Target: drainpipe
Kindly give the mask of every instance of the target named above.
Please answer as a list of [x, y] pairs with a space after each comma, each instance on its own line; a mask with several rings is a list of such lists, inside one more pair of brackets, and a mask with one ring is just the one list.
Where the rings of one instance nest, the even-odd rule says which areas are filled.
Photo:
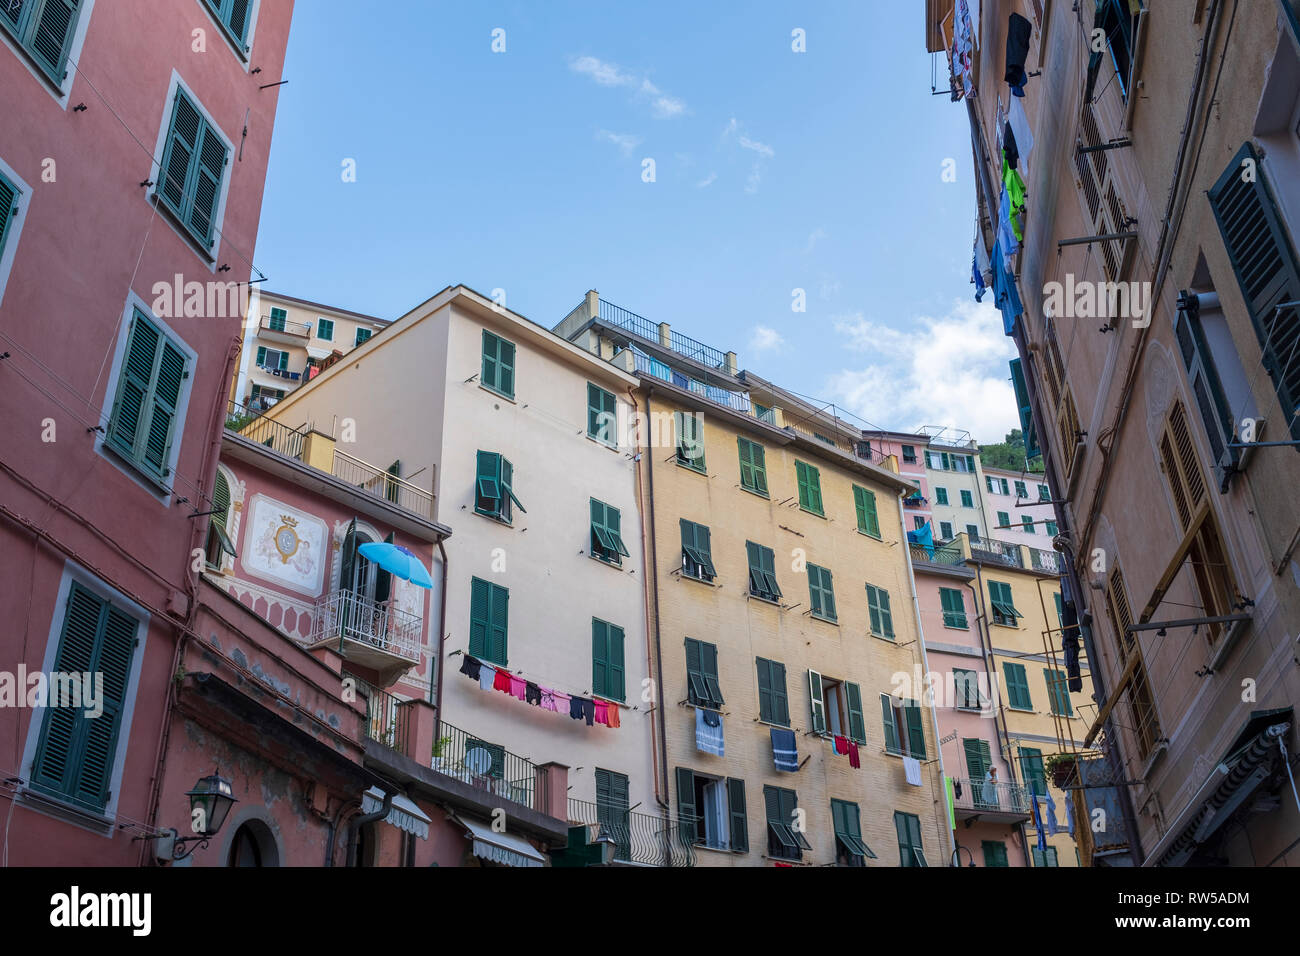
[[[973, 593], [973, 606], [979, 610], [976, 620], [977, 630], [985, 656], [987, 666], [994, 667], [991, 635], [987, 632], [988, 620], [982, 598], [984, 591], [981, 566], [976, 562], [975, 567], [979, 587], [973, 586], [969, 580], [966, 585]], [[1009, 768], [1009, 783], [1015, 780], [1015, 766], [1010, 754], [1010, 737], [1003, 708], [1001, 695], [999, 695], [999, 704], [994, 716], [996, 730], [1001, 738], [1003, 753]], [[1018, 825], [1024, 866], [1028, 868], [1032, 866], [1024, 826], [1022, 822]], [[990, 676], [990, 692], [997, 675], [995, 669]], [[972, 780], [972, 790], [976, 782]]]
[[348, 825], [348, 841], [346, 866], [350, 868], [356, 865], [356, 851], [360, 828], [365, 825], [386, 818], [391, 809], [394, 793], [385, 787], [384, 801], [380, 809], [374, 812], [355, 817]]
[[[921, 651], [923, 672], [927, 681], [930, 673], [918, 595], [909, 550], [905, 554], [905, 562], [917, 628], [918, 639]], [[944, 780], [944, 766], [940, 731], [932, 686], [930, 709], [935, 737], [935, 744], [939, 765], [943, 808], [942, 819], [945, 823], [939, 827], [940, 833], [947, 831], [947, 789]], [[903, 548], [908, 548], [904, 509], [901, 496], [897, 500]], [[956, 834], [954, 830], [949, 830], [952, 840], [952, 849], [942, 858], [949, 862], [956, 851]]]
[[[643, 547], [646, 558], [646, 578], [647, 612], [652, 608], [655, 621], [653, 639], [655, 674], [662, 678], [662, 662], [660, 616], [657, 583], [657, 553], [655, 545], [653, 462], [642, 449], [638, 429], [637, 454], [645, 461], [648, 478], [646, 505], [647, 519], [645, 523], [647, 530]], [[656, 685], [656, 707], [658, 715], [659, 751], [662, 755], [659, 761], [659, 774], [655, 783], [657, 801], [664, 810], [669, 810], [668, 791], [666, 728], [661, 679]], [[647, 421], [651, 416], [651, 387], [647, 387], [646, 414]], [[633, 406], [637, 407], [630, 385], [627, 391]], [[647, 665], [650, 666], [650, 649], [647, 645]], [[638, 467], [638, 496], [640, 481], [640, 468]], [[653, 761], [654, 740], [652, 732], [652, 757]]]
[[430, 685], [430, 703], [435, 707], [435, 725], [434, 742], [440, 739], [441, 717], [441, 701], [443, 685], [444, 660], [443, 655], [445, 644], [446, 626], [447, 595], [449, 584], [449, 561], [444, 542], [445, 538], [440, 535], [437, 541], [437, 546], [442, 559], [443, 574], [442, 579], [442, 593], [440, 598], [439, 627], [437, 642], [436, 673]]

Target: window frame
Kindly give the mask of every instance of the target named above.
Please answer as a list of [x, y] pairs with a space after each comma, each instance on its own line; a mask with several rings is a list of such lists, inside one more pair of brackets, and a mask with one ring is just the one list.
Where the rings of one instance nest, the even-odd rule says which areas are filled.
[[[592, 557], [607, 565], [622, 568], [622, 557], [631, 557], [621, 536], [621, 509], [593, 497], [589, 499], [590, 504], [589, 548]], [[596, 517], [598, 505], [601, 510], [600, 518]], [[610, 522], [611, 512], [615, 520]]]
[[[716, 644], [693, 638], [685, 637], [685, 656], [687, 671], [687, 701], [695, 706], [715, 710], [726, 704], [720, 689], [720, 682], [718, 674], [718, 653]], [[693, 656], [697, 662], [697, 667], [691, 667]]]
[[875, 493], [870, 490], [859, 485], [853, 483], [853, 491], [855, 511], [858, 533], [883, 541]]
[[247, 18], [243, 35], [237, 34], [232, 27], [223, 17], [229, 17], [233, 7], [233, 0], [200, 0], [200, 6], [206, 10], [210, 17], [218, 26], [221, 33], [233, 51], [247, 69], [253, 43], [258, 13], [260, 9], [260, 0], [248, 0]]
[[[181, 80], [178, 72], [173, 68], [171, 82], [164, 102], [157, 144], [153, 155], [161, 158], [152, 162], [148, 180], [151, 184], [146, 196], [151, 206], [163, 212], [170, 225], [206, 263], [210, 271], [215, 272], [220, 252], [222, 233], [232, 175], [232, 159], [235, 153], [233, 141], [220, 126], [198, 96]], [[211, 214], [209, 218], [209, 236], [201, 236], [190, 221], [194, 212], [194, 200], [201, 171], [205, 133], [210, 132], [225, 150], [220, 179], [215, 187]], [[182, 98], [198, 114], [199, 124], [193, 145], [183, 144], [191, 152], [177, 207], [164, 191], [165, 170], [170, 164], [175, 146], [174, 127]]]
[[594, 383], [587, 381], [587, 437], [607, 447], [615, 449], [619, 448], [617, 430], [617, 397], [611, 392]]
[[808, 562], [806, 566], [806, 574], [809, 582], [810, 606], [810, 616], [829, 623], [837, 623], [837, 613], [833, 588], [833, 576], [831, 571], [827, 568]]
[[[682, 544], [682, 561], [681, 572], [685, 577], [712, 584], [718, 574], [711, 557], [711, 536], [709, 527], [682, 517], [679, 521]], [[701, 545], [701, 531], [703, 540]]]
[[[1031, 693], [1028, 682], [1026, 669], [1023, 663], [1012, 661], [1003, 661], [1004, 682], [1007, 689], [1007, 705], [1009, 709], [1025, 712], [1034, 712]], [[1020, 692], [1023, 692], [1023, 703], [1020, 702]], [[1013, 673], [1018, 675], [1018, 679], [1013, 679]]]
[[[969, 622], [964, 604], [964, 594], [960, 588], [953, 588], [939, 587], [943, 622], [945, 627], [956, 629], [969, 630]], [[955, 607], [951, 607], [954, 603], [961, 608], [959, 612]], [[956, 595], [955, 603], [949, 595]], [[960, 615], [960, 623], [954, 623], [959, 615]]]
[[[508, 526], [512, 525], [513, 519], [512, 506], [527, 514], [526, 510], [514, 492], [514, 465], [500, 453], [478, 449], [476, 455], [476, 465], [474, 491], [474, 512]], [[481, 506], [480, 501], [497, 501], [497, 506], [491, 509]], [[495, 491], [491, 494], [485, 493], [485, 482], [491, 482], [487, 489]], [[484, 470], [484, 462], [492, 463], [488, 472]]]
[[966, 508], [974, 508], [973, 496], [972, 492], [967, 489], [960, 489], [960, 495], [961, 507]]
[[[746, 541], [749, 581], [748, 595], [778, 605], [782, 595], [775, 573], [774, 550], [752, 541]], [[756, 584], [762, 584], [762, 589], [756, 589]], [[770, 562], [771, 568], [764, 566]], [[756, 556], [759, 562], [754, 564]]]
[[[515, 398], [517, 379], [517, 348], [514, 342], [483, 327], [481, 339], [481, 359], [479, 379], [479, 385], [489, 391], [513, 402]], [[509, 389], [505, 388], [502, 381], [504, 374], [509, 374]], [[488, 365], [491, 361], [494, 373], [489, 382]], [[509, 361], [503, 361], [504, 347], [508, 347]], [[489, 356], [489, 343], [493, 343], [493, 352]]]
[[[1018, 620], [1024, 617], [1015, 607], [1010, 583], [988, 580], [988, 587], [992, 621], [995, 625], [1019, 629]], [[1001, 597], [995, 595], [994, 588], [997, 588]]]
[[[770, 497], [766, 475], [765, 446], [739, 435], [737, 441], [740, 475], [740, 485], [742, 489], [765, 498]], [[749, 461], [746, 461], [746, 449], [747, 445], [749, 450]], [[747, 467], [751, 483], [746, 482]]]
[[[707, 475], [706, 455], [704, 445], [702, 416], [698, 413], [674, 410], [675, 459], [678, 465], [701, 475]], [[692, 455], [687, 447], [688, 441], [694, 441], [697, 453]], [[687, 421], [691, 422], [690, 428], [685, 425]]]
[[[757, 686], [759, 698], [759, 722], [782, 727], [791, 727], [790, 718], [787, 673], [784, 663], [761, 657], [756, 657]], [[768, 700], [764, 699], [765, 683]]]
[[925, 859], [920, 820], [918, 815], [895, 810], [894, 814], [895, 828], [899, 846], [901, 867], [928, 867]]
[[[335, 320], [323, 317], [317, 317], [317, 325], [316, 338], [322, 341], [334, 342], [334, 338]], [[329, 335], [324, 335], [326, 326], [328, 326]]]
[[95, 0], [81, 0], [71, 16], [57, 63], [48, 63], [33, 47], [33, 40], [40, 27], [39, 14], [43, 13], [48, 3], [60, 0], [41, 0], [20, 13], [20, 24], [13, 24], [0, 20], [0, 37], [13, 51], [25, 68], [46, 87], [65, 111], [83, 44]]
[[947, 487], [935, 486], [935, 496], [936, 504], [947, 506], [949, 505], [949, 499]]
[[592, 695], [621, 703], [626, 701], [626, 637], [624, 628], [593, 616], [592, 621]]
[[865, 586], [869, 615], [869, 623], [870, 633], [874, 636], [891, 641], [895, 641], [895, 634], [892, 623], [892, 609], [888, 590], [866, 582]]
[[799, 506], [802, 511], [821, 517], [825, 517], [823, 500], [820, 483], [820, 473], [817, 467], [796, 458], [796, 480], [798, 491]]
[[[470, 619], [468, 653], [482, 660], [501, 667], [508, 667], [509, 629], [509, 588], [476, 576], [471, 576]], [[476, 592], [483, 594], [486, 605], [486, 617], [475, 617]], [[500, 631], [500, 652], [498, 660], [496, 642], [496, 630]], [[476, 639], [476, 627], [482, 627], [481, 638]], [[500, 621], [497, 620], [498, 600], [500, 604]]]
[[0, 187], [12, 191], [13, 195], [7, 207], [4, 220], [0, 224], [0, 303], [2, 305], [5, 291], [15, 258], [32, 196], [32, 191], [28, 184], [0, 157]]

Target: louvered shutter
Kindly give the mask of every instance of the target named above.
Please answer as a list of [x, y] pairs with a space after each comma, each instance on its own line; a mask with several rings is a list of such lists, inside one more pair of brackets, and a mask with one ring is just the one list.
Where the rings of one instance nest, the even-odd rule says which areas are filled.
[[812, 728], [815, 733], [826, 733], [826, 722], [824, 696], [821, 675], [810, 669], [807, 673]]
[[491, 594], [490, 659], [504, 666], [507, 660], [508, 634], [508, 606], [509, 592], [507, 588], [491, 585]]
[[108, 441], [116, 449], [133, 460], [137, 458], [136, 447], [147, 412], [145, 405], [154, 375], [154, 368], [161, 334], [138, 310], [134, 313], [129, 334], [124, 362], [119, 374], [118, 392], [108, 430]]
[[488, 582], [476, 578], [472, 579], [469, 654], [479, 658], [488, 658], [490, 654], [490, 645], [488, 636], [490, 627], [490, 598]]
[[171, 210], [185, 221], [185, 212], [193, 192], [191, 177], [194, 156], [201, 136], [203, 123], [202, 117], [185, 95], [178, 90], [174, 98], [173, 114], [165, 152], [160, 171], [161, 180], [157, 185], [158, 193]]
[[79, 0], [45, 0], [34, 28], [31, 33], [29, 49], [40, 65], [58, 84], [66, 78], [66, 64], [78, 15]]
[[881, 701], [886, 750], [895, 753], [902, 753], [901, 738], [895, 712], [890, 698], [886, 695], [881, 695]]
[[848, 727], [850, 739], [857, 743], [866, 744], [865, 722], [862, 706], [861, 692], [859, 685], [852, 683], [845, 683], [846, 691], [848, 715]]
[[698, 815], [695, 799], [693, 772], [689, 769], [680, 767], [675, 770], [677, 788], [679, 829], [682, 841], [686, 846], [698, 841], [697, 821]]
[[730, 843], [732, 851], [741, 852], [749, 852], [749, 846], [746, 803], [743, 779], [727, 778], [728, 803], [730, 820]]
[[168, 477], [171, 472], [168, 462], [174, 435], [178, 403], [183, 382], [188, 376], [186, 357], [171, 342], [163, 340], [158, 367], [152, 391], [148, 432], [143, 451], [144, 462], [153, 472], [162, 477]]
[[0, 255], [3, 255], [5, 241], [10, 225], [16, 214], [19, 195], [18, 188], [0, 173]]
[[1176, 313], [1174, 331], [1179, 350], [1206, 434], [1219, 478], [1221, 492], [1227, 492], [1227, 479], [1239, 457], [1238, 451], [1226, 448], [1228, 443], [1234, 441], [1235, 428], [1215, 365], [1206, 345], [1199, 318], [1181, 307]]
[[926, 759], [926, 746], [920, 706], [915, 702], [911, 702], [903, 709], [906, 716], [910, 755], [919, 759]]
[[198, 163], [194, 172], [192, 206], [189, 217], [189, 224], [199, 238], [210, 248], [214, 243], [214, 220], [219, 199], [221, 183], [229, 155], [228, 149], [212, 127], [204, 120], [198, 155]]

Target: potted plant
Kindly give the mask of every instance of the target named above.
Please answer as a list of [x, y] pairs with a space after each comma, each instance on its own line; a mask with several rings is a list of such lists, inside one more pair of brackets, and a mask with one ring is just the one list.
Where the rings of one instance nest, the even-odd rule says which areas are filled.
[[442, 770], [444, 759], [444, 752], [446, 748], [451, 742], [451, 736], [443, 736], [434, 743], [432, 750], [432, 768]]
[[1070, 753], [1048, 755], [1044, 762], [1045, 771], [1052, 780], [1058, 789], [1067, 789], [1075, 780], [1077, 755]]

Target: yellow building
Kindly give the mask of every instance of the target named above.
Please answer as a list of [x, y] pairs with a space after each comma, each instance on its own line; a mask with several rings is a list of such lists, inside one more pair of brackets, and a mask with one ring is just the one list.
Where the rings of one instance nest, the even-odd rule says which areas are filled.
[[[657, 789], [696, 848], [697, 865], [946, 865], [950, 850], [932, 708], [920, 697], [890, 697], [923, 661], [899, 495], [915, 488], [889, 469], [857, 456], [859, 431], [736, 367], [735, 354], [718, 351], [600, 299], [593, 291], [555, 330], [639, 377], [635, 422], [650, 587], [647, 601], [658, 696]], [[776, 752], [787, 747], [772, 732], [792, 740], [794, 772], [778, 769]], [[836, 736], [853, 741], [860, 767], [832, 750]]]

